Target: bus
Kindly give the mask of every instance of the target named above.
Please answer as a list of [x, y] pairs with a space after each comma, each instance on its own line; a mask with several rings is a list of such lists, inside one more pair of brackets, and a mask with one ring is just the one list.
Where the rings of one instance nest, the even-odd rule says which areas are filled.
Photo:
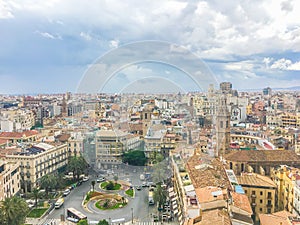
[[87, 216], [77, 210], [73, 208], [67, 208], [67, 220], [77, 223], [78, 222], [81, 220], [87, 219]]

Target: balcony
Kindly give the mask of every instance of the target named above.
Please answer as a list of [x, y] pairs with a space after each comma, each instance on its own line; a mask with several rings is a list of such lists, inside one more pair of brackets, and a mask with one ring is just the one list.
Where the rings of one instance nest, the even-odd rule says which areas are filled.
[[272, 208], [274, 206], [271, 204], [266, 204], [267, 209], [268, 208]]
[[252, 204], [251, 202], [251, 205], [252, 207], [257, 205], [256, 204], [254, 201]]
[[251, 198], [256, 198], [256, 196], [257, 195], [253, 194], [252, 193]]

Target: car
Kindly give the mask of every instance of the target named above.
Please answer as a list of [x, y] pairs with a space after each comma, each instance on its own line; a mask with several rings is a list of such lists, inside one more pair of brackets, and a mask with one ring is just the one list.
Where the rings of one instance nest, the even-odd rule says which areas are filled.
[[89, 180], [89, 177], [87, 176], [85, 176], [82, 181], [85, 182]]
[[70, 189], [66, 189], [63, 193], [63, 196], [66, 196], [70, 194]]
[[139, 191], [143, 188], [141, 186], [137, 186], [136, 189], [137, 190]]
[[75, 218], [69, 217], [66, 218], [66, 219], [72, 222], [77, 223], [79, 220]]
[[97, 180], [97, 184], [98, 183], [106, 181], [105, 180], [105, 178], [104, 177], [101, 177], [97, 178], [96, 182]]
[[143, 182], [142, 183], [142, 187], [149, 187], [148, 183], [145, 181]]

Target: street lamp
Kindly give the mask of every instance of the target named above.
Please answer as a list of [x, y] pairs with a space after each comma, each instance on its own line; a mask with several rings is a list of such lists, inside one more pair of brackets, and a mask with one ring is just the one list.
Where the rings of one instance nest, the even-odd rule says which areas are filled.
[[131, 221], [133, 225], [133, 208], [131, 208]]

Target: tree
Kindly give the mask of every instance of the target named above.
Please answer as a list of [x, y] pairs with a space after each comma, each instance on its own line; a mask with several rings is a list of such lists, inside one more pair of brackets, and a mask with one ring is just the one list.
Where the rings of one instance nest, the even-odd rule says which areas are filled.
[[93, 192], [94, 191], [96, 182], [95, 181], [94, 179], [92, 182], [91, 180], [91, 184], [93, 188]]
[[87, 220], [81, 220], [76, 224], [79, 225], [89, 225]]
[[73, 179], [78, 181], [80, 176], [86, 169], [88, 165], [84, 158], [81, 156], [73, 156], [75, 157], [71, 157], [68, 163], [67, 170], [73, 172]]
[[22, 199], [18, 197], [14, 196], [14, 197], [7, 198], [4, 200], [0, 202], [0, 214], [1, 216], [0, 225], [19, 225], [24, 224], [26, 216], [29, 212], [29, 208], [26, 202]]
[[44, 175], [41, 179], [41, 188], [45, 189], [46, 196], [48, 197], [49, 190], [50, 191], [52, 191], [50, 190], [56, 187], [56, 183], [57, 181], [55, 176], [51, 174], [50, 175], [46, 174], [48, 175]]
[[35, 200], [35, 206], [37, 209], [37, 202], [39, 195], [39, 190], [35, 187], [32, 191], [33, 196]]
[[124, 152], [122, 156], [122, 160], [124, 163], [128, 163], [129, 165], [140, 166], [144, 166], [146, 164], [147, 160], [146, 156], [145, 155], [144, 151], [138, 150], [133, 150], [135, 151], [130, 151], [125, 153]]
[[112, 181], [108, 181], [110, 182], [106, 185], [105, 189], [106, 187], [106, 190], [114, 190], [114, 183]]
[[118, 176], [116, 174], [113, 178], [115, 182], [116, 184], [118, 180]]
[[158, 184], [155, 191], [154, 192], [154, 197], [153, 195], [154, 201], [158, 203], [158, 207], [161, 208], [163, 207], [164, 203], [165, 203], [167, 198], [167, 194], [166, 190], [162, 188], [160, 184]]
[[104, 218], [103, 220], [100, 220], [97, 225], [109, 225], [108, 220], [107, 222]]
[[168, 158], [167, 159], [162, 161], [162, 162], [156, 164], [152, 166], [153, 171], [152, 176], [152, 180], [156, 183], [162, 182], [168, 180], [166, 179], [170, 178], [172, 173], [170, 169]]

